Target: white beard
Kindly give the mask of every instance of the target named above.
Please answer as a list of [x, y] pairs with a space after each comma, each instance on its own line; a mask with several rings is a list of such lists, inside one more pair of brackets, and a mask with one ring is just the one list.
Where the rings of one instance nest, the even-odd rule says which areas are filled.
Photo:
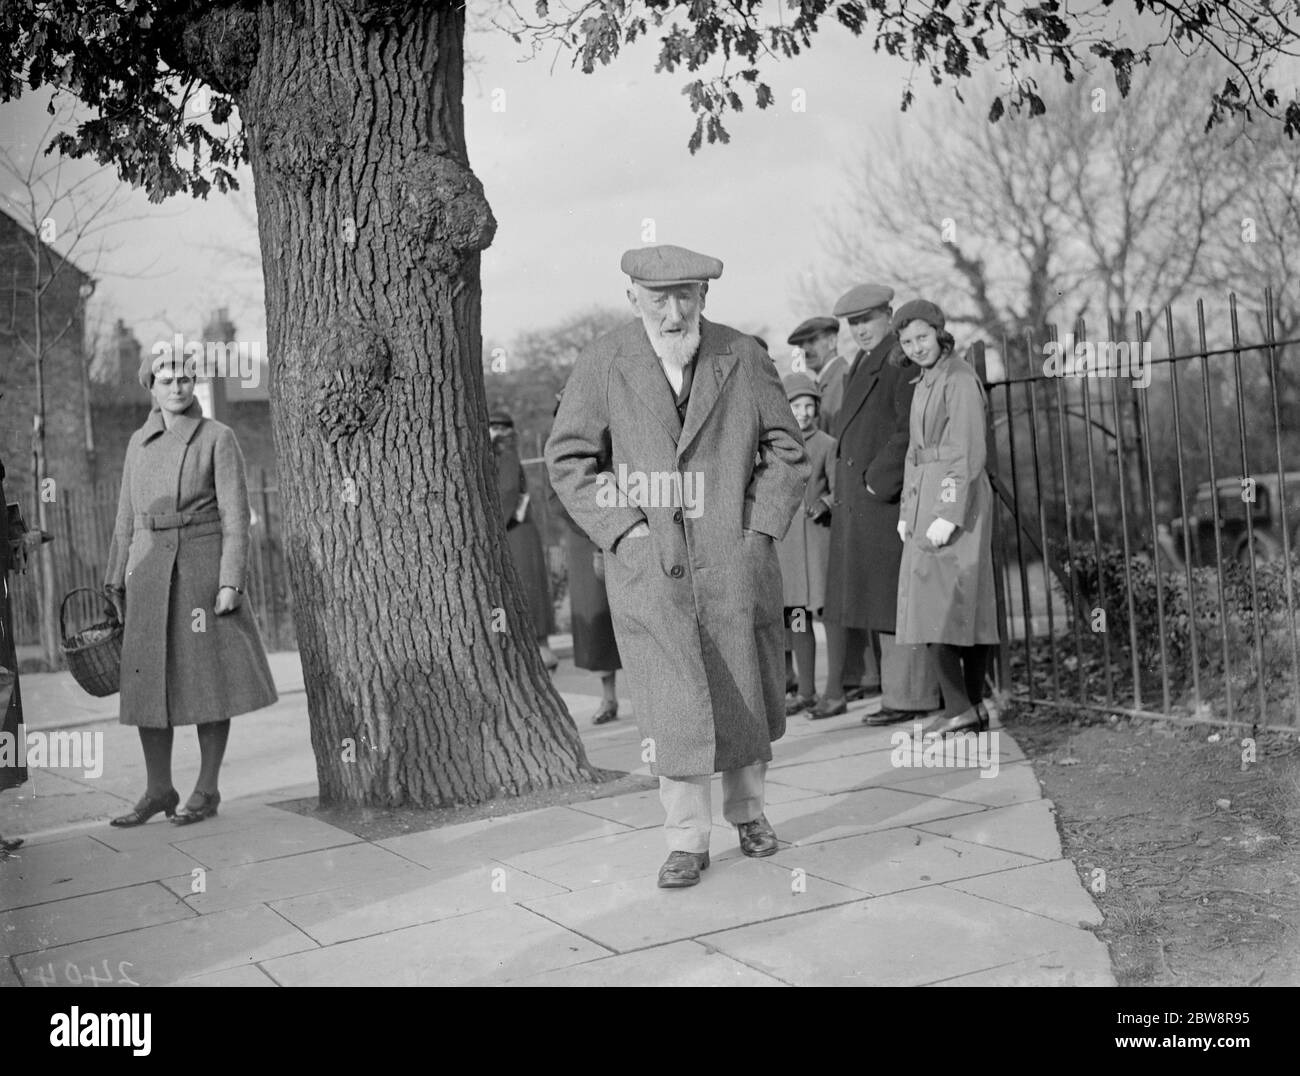
[[656, 321], [643, 313], [642, 318], [644, 327], [653, 349], [660, 360], [665, 366], [680, 373], [696, 354], [700, 344], [700, 319], [698, 313], [679, 336], [666, 338], [660, 335]]

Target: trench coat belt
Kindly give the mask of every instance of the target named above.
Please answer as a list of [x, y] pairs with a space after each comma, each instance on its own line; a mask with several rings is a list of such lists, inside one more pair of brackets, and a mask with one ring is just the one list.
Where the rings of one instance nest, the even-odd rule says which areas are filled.
[[918, 464], [926, 464], [935, 462], [940, 459], [940, 450], [936, 447], [918, 449], [916, 460]]
[[163, 530], [182, 529], [192, 526], [217, 522], [221, 520], [220, 510], [215, 508], [201, 511], [169, 514], [136, 514], [134, 524], [136, 530]]

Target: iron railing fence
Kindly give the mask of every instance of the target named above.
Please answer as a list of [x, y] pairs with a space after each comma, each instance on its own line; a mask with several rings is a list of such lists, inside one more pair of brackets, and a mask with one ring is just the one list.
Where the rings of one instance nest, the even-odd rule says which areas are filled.
[[1002, 340], [1003, 379], [989, 380], [985, 350], [977, 344], [971, 356], [989, 391], [989, 470], [999, 506], [995, 519], [997, 605], [1003, 632], [997, 671], [999, 682], [1030, 703], [1153, 717], [1294, 731], [1300, 727], [1300, 646], [1295, 615], [1300, 603], [1300, 370], [1281, 361], [1298, 339], [1277, 339], [1274, 296], [1265, 292], [1262, 342], [1242, 343], [1236, 296], [1231, 296], [1224, 345], [1210, 346], [1203, 300], [1196, 303], [1193, 348], [1179, 350], [1174, 311], [1165, 309], [1160, 333], [1136, 316], [1131, 333], [1111, 322], [1104, 336], [1091, 337], [1083, 320], [1066, 336], [1051, 327], [1043, 339]]

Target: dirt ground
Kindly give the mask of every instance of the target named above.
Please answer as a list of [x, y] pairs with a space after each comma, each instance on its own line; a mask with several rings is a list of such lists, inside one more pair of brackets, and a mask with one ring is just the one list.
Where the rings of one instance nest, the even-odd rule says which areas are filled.
[[1243, 730], [1103, 716], [1074, 719], [1050, 708], [1006, 704], [1002, 721], [1032, 760], [1046, 796], [1056, 803], [1064, 853], [1073, 860], [1104, 914], [1104, 924], [1094, 931], [1108, 946], [1119, 985], [1300, 985], [1300, 736], [1262, 732], [1255, 745], [1255, 761], [1243, 761]]

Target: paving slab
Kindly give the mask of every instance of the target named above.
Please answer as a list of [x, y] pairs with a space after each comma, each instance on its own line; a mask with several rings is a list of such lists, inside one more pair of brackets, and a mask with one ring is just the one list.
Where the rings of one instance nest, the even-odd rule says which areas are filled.
[[783, 986], [782, 982], [695, 941], [682, 941], [646, 950], [612, 956], [507, 982], [511, 986], [550, 987], [603, 987], [636, 986], [726, 987]]
[[[512, 867], [569, 891], [609, 884], [631, 876], [641, 876], [657, 870], [668, 854], [662, 827], [644, 829], [505, 856], [502, 861]], [[724, 844], [730, 835], [715, 828], [712, 843], [716, 847]]]
[[18, 988], [23, 985], [21, 980], [16, 972], [7, 958], [0, 958], [0, 989], [12, 987]]
[[1006, 806], [917, 824], [917, 828], [936, 834], [956, 837], [968, 842], [996, 847], [1043, 860], [1061, 859], [1062, 851], [1054, 806], [1049, 800], [1033, 800]]
[[551, 807], [516, 815], [478, 820], [383, 840], [376, 842], [378, 846], [424, 866], [452, 865], [465, 866], [499, 859], [503, 856], [588, 838], [625, 832], [629, 827], [585, 812], [562, 807]]
[[567, 891], [562, 887], [504, 864], [475, 866], [447, 876], [417, 867], [399, 875], [276, 902], [269, 905], [321, 945], [326, 945], [462, 915]]
[[[800, 986], [890, 986], [923, 985], [1017, 962], [1031, 962], [1048, 954], [1059, 954], [1063, 963], [1092, 967], [1097, 959], [1106, 959], [1105, 946], [1090, 934], [1029, 913], [997, 905], [938, 885], [919, 891], [887, 895], [774, 922], [754, 924], [703, 938], [707, 944], [761, 971]], [[1027, 977], [1025, 985], [1045, 985], [1059, 975], [1053, 968], [1034, 981]]]
[[812, 794], [808, 797], [771, 806], [765, 813], [782, 841], [797, 845], [810, 844], [884, 829], [904, 827], [930, 820], [982, 811], [978, 805], [925, 796], [898, 789], [872, 788], [861, 791], [825, 796]]
[[922, 778], [906, 782], [905, 788], [910, 791], [989, 806], [1002, 806], [1041, 799], [1041, 787], [1029, 762], [1015, 762], [1001, 766], [995, 777], [985, 778], [975, 771], [946, 770], [932, 773]]
[[216, 816], [190, 826], [176, 826], [159, 814], [143, 826], [120, 828], [103, 823], [83, 831], [97, 841], [118, 850], [126, 851], [163, 845], [176, 845], [201, 838], [208, 838], [221, 834], [234, 834], [254, 828], [270, 825], [282, 825], [286, 831], [294, 831], [299, 821], [314, 821], [269, 807], [242, 802], [227, 804], [223, 802]]
[[589, 940], [519, 906], [511, 905], [341, 943], [298, 955], [262, 961], [263, 967], [276, 981], [285, 986], [421, 986], [484, 985], [522, 977], [606, 955], [607, 951]]
[[203, 892], [195, 892], [196, 878], [191, 874], [164, 879], [163, 884], [196, 911], [205, 915], [221, 910], [321, 892], [382, 877], [419, 876], [420, 868], [405, 859], [372, 844], [360, 842], [329, 849], [255, 863], [208, 870], [201, 876]]
[[990, 875], [949, 882], [948, 886], [1003, 904], [1057, 920], [1068, 925], [1083, 927], [1101, 925], [1103, 917], [1082, 883], [1074, 865], [1069, 860], [1056, 860]]
[[789, 870], [801, 869], [814, 876], [856, 889], [863, 893], [876, 895], [933, 885], [958, 878], [969, 877], [1033, 863], [1028, 857], [910, 829], [892, 829], [847, 838], [782, 849], [772, 859]]
[[65, 985], [87, 984], [92, 973], [111, 980], [115, 985], [167, 985], [182, 979], [316, 947], [313, 941], [267, 907], [255, 905], [155, 926], [12, 958], [25, 985]]
[[1112, 987], [1116, 985], [1105, 946], [1089, 945], [1082, 939], [1072, 947], [1043, 954], [1028, 960], [1012, 962], [1002, 966], [929, 984], [935, 986], [963, 986], [994, 987], [1015, 986]]
[[249, 964], [212, 972], [180, 980], [170, 985], [185, 987], [274, 987], [279, 985], [255, 964]]
[[191, 870], [199, 864], [171, 846], [143, 849], [133, 852], [116, 852], [83, 835], [64, 841], [24, 847], [0, 864], [0, 910], [29, 906], [158, 880]]
[[662, 890], [655, 887], [659, 862], [653, 863], [651, 872], [608, 885], [581, 889], [567, 894], [528, 902], [525, 906], [620, 953], [679, 940], [746, 923], [775, 918], [862, 897], [862, 893], [828, 881], [795, 878], [790, 870], [769, 859], [738, 858], [715, 861], [704, 873], [700, 885], [686, 889]]
[[346, 831], [317, 820], [299, 816], [272, 820], [260, 825], [243, 827], [224, 833], [200, 835], [197, 827], [178, 827], [183, 835], [188, 831], [189, 839], [175, 841], [174, 846], [204, 866], [213, 869], [258, 862], [357, 842], [361, 839]]
[[41, 904], [0, 913], [0, 955], [37, 952], [67, 944], [134, 930], [196, 915], [177, 896], [158, 883], [148, 883], [115, 890]]

